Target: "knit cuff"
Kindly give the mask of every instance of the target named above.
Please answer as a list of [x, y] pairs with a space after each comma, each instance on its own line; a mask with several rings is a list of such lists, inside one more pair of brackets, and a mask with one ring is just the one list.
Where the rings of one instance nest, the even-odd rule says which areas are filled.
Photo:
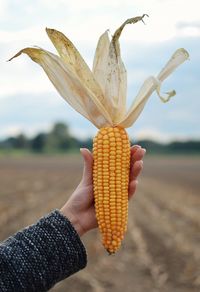
[[86, 266], [87, 262], [87, 256], [85, 248], [78, 234], [73, 226], [69, 220], [61, 213], [56, 209], [49, 214], [45, 216], [37, 223], [38, 227], [43, 230], [43, 237], [41, 241], [40, 245], [42, 249], [45, 253], [44, 257], [47, 259], [46, 264], [46, 268], [48, 271], [48, 279], [52, 278], [50, 287], [59, 281], [60, 281], [73, 274]]
[[78, 268], [78, 270], [85, 268], [85, 267], [87, 263], [87, 255], [86, 250], [81, 240], [79, 235], [74, 227], [68, 218], [63, 215], [60, 211], [56, 209], [46, 216], [47, 220], [52, 221], [52, 223], [57, 230], [62, 236], [64, 246], [62, 247], [67, 250], [69, 249], [69, 243], [70, 243], [73, 253], [76, 259], [76, 264]]
[[[60, 211], [56, 209], [47, 215], [40, 219], [39, 224], [45, 224], [49, 225], [49, 224], [54, 228], [55, 234], [52, 234], [52, 238], [58, 246], [58, 247], [62, 253], [64, 252], [68, 253], [70, 248], [72, 252], [70, 255], [71, 257], [73, 255], [77, 269], [78, 270], [82, 269], [86, 266], [87, 262], [87, 256], [85, 248], [76, 230], [73, 226], [69, 219], [63, 215]], [[74, 263], [71, 268], [74, 269]]]

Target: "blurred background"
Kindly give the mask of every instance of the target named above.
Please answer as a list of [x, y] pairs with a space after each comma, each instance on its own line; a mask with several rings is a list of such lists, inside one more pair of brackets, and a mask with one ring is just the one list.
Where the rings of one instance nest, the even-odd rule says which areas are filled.
[[36, 0], [32, 1], [0, 0], [0, 240], [4, 239], [21, 228], [35, 222], [39, 217], [56, 208], [60, 208], [71, 194], [79, 182], [82, 174], [82, 160], [79, 153], [79, 147], [92, 147], [92, 138], [97, 131], [93, 125], [70, 107], [58, 94], [40, 67], [34, 63], [24, 55], [10, 62], [5, 62], [22, 48], [36, 45], [56, 53], [45, 32], [45, 27], [58, 29], [68, 36], [73, 42], [91, 68], [98, 37], [109, 28], [111, 36], [126, 18], [148, 13], [145, 24], [127, 25], [121, 37], [121, 47], [122, 57], [128, 72], [128, 106], [132, 102], [144, 80], [151, 75], [156, 76], [177, 48], [184, 47], [190, 53], [190, 61], [185, 62], [164, 84], [162, 91], [176, 90], [177, 94], [168, 104], [161, 103], [156, 94], [152, 95], [138, 120], [128, 131], [133, 144], [138, 143], [147, 149], [147, 154], [144, 160], [144, 169], [140, 178], [136, 196], [129, 204], [129, 224], [127, 234], [120, 251], [115, 256], [108, 256], [101, 244], [98, 230], [92, 231], [83, 238], [88, 254], [88, 265], [86, 269], [55, 286], [51, 291], [111, 291], [120, 292], [125, 288], [127, 292], [160, 291], [180, 292], [200, 291], [200, 215], [199, 211], [200, 205], [200, 117], [199, 113], [200, 103], [199, 95], [200, 87], [199, 79], [200, 73], [200, 30], [199, 1], [160, 0], [138, 1], [120, 0], [100, 1]]

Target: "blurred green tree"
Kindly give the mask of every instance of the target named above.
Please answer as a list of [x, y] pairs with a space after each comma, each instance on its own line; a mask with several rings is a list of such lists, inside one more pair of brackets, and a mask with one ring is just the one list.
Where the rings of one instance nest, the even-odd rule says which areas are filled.
[[29, 142], [27, 138], [24, 134], [20, 134], [15, 138], [15, 142], [14, 147], [18, 149], [23, 149], [28, 148]]
[[31, 141], [31, 149], [36, 152], [44, 152], [46, 145], [47, 138], [47, 134], [43, 133], [40, 133], [36, 135]]
[[47, 142], [46, 144], [47, 150], [51, 150], [49, 151], [55, 150], [64, 151], [74, 147], [77, 145], [76, 139], [71, 137], [70, 132], [69, 134], [69, 129], [67, 125], [61, 122], [59, 122], [55, 124], [50, 132], [47, 137]]

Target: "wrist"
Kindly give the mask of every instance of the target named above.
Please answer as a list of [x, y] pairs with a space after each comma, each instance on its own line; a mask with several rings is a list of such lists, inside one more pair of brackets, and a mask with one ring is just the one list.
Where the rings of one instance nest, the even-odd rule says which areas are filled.
[[66, 207], [68, 206], [64, 206], [64, 207], [60, 209], [60, 211], [70, 222], [80, 237], [85, 233], [85, 232], [80, 223], [76, 215], [75, 217], [72, 212]]

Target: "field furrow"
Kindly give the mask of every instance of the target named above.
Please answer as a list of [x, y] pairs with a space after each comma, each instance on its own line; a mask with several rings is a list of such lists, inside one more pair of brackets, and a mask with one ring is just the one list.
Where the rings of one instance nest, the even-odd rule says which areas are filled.
[[[110, 256], [102, 247], [98, 230], [93, 230], [82, 238], [88, 253], [88, 263], [87, 268], [56, 285], [51, 291], [62, 292], [68, 291], [73, 292], [119, 292], [123, 291], [130, 292], [195, 292], [200, 291], [200, 251], [199, 247], [200, 239], [200, 158], [172, 157], [147, 157], [144, 162], [144, 171], [140, 179], [136, 195], [129, 205], [129, 219], [128, 230], [119, 253]], [[82, 159], [77, 155], [72, 156], [52, 157], [0, 158], [0, 236], [2, 240], [25, 226], [33, 223], [39, 218], [52, 210], [62, 206], [78, 184], [82, 173]]]

